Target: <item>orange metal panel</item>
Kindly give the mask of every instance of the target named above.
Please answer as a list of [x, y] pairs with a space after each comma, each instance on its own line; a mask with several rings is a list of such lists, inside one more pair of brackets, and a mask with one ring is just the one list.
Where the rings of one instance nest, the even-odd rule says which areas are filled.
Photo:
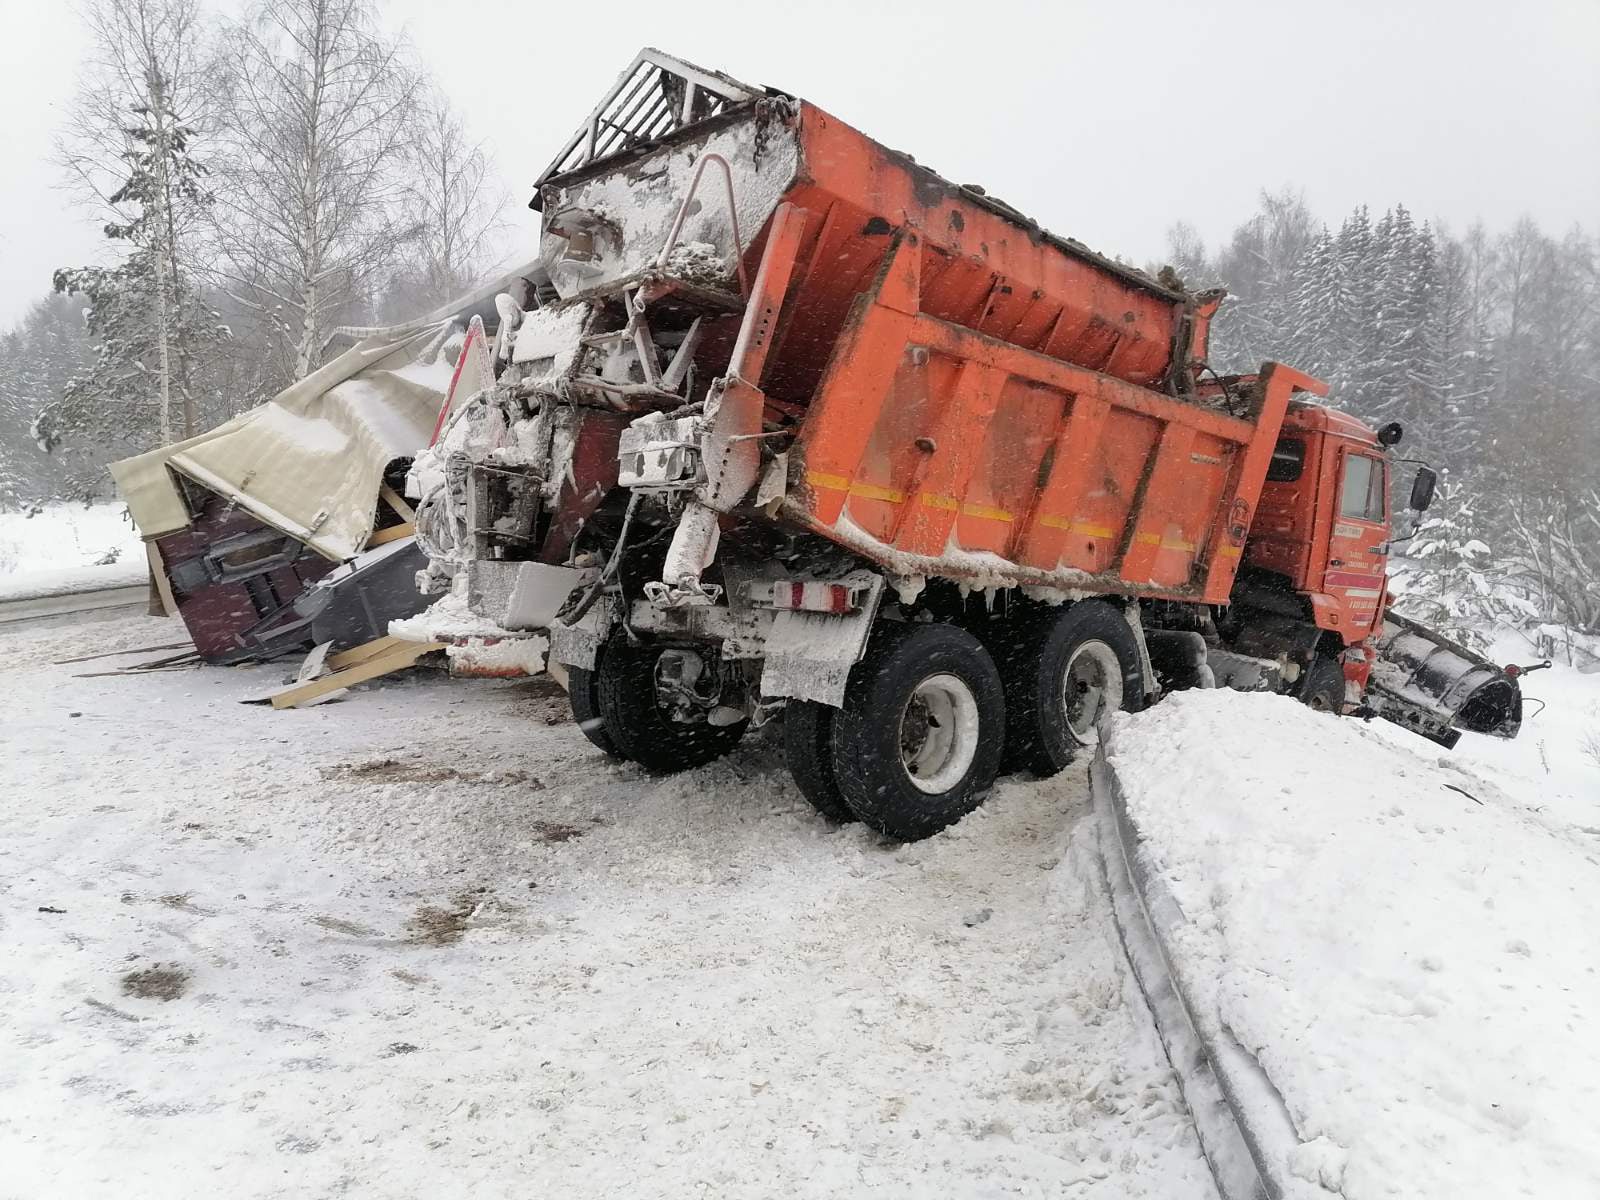
[[1049, 472], [1028, 520], [1020, 532], [1015, 558], [1026, 565], [1048, 570], [1068, 561], [1069, 546], [1075, 552], [1068, 565], [1082, 568], [1095, 561], [1096, 543], [1109, 541], [1114, 533], [1102, 534], [1088, 518], [1079, 516], [1080, 507], [1091, 482], [1091, 465], [1098, 455], [1111, 406], [1103, 400], [1079, 395], [1073, 399], [1067, 417], [1060, 427]]
[[961, 366], [950, 400], [924, 436], [929, 449], [918, 451], [926, 457], [891, 539], [901, 550], [934, 557], [945, 550], [975, 469], [979, 464], [981, 446], [972, 437], [972, 431], [990, 423], [1004, 378], [999, 372], [969, 361]]
[[997, 371], [1005, 381], [988, 426], [972, 431], [981, 440], [980, 469], [973, 477], [963, 497], [957, 524], [957, 543], [963, 548], [1007, 556], [1018, 525], [1025, 520], [1037, 494], [1040, 471], [1066, 407], [1066, 398], [1061, 391]]
[[[931, 257], [940, 252], [953, 260], [924, 298], [923, 310], [944, 319], [971, 326], [983, 312], [996, 278], [1012, 289], [1012, 299], [1039, 295], [1042, 302], [1061, 309], [1054, 336], [1058, 345], [1081, 347], [1089, 365], [1140, 385], [1156, 384], [1166, 376], [1182, 307], [1181, 298], [1150, 283], [1139, 284], [1084, 250], [1067, 250], [1016, 214], [1003, 215], [980, 197], [951, 184], [902, 155], [889, 151], [839, 120], [807, 103], [802, 105], [798, 124], [805, 177], [810, 186], [841, 198], [866, 213], [879, 214], [892, 225], [915, 227], [925, 237]], [[944, 278], [969, 263], [976, 280]]]
[[1187, 583], [1189, 564], [1193, 561], [1197, 547], [1183, 535], [1182, 515], [1185, 510], [1189, 457], [1197, 433], [1191, 426], [1173, 421], [1166, 425], [1148, 466], [1136, 507], [1137, 517], [1123, 549], [1121, 573], [1130, 582], [1175, 585]]

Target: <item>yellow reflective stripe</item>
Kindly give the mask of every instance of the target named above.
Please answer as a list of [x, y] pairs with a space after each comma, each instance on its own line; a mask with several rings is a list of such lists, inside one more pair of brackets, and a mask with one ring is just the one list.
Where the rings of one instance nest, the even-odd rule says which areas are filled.
[[1234, 558], [1239, 557], [1242, 553], [1242, 548], [1230, 545], [1225, 545], [1219, 548], [1218, 553], [1220, 556]]
[[864, 498], [899, 503], [903, 503], [907, 497], [904, 491], [857, 482], [851, 484], [848, 489], [851, 496], [860, 496]]
[[955, 498], [947, 495], [931, 494], [922, 494], [919, 501], [926, 506], [946, 511], [954, 511], [970, 516], [1008, 522], [1015, 521], [1015, 516], [1011, 512], [988, 506], [973, 504], [962, 504]]
[[1065, 530], [1094, 537], [1108, 538], [1113, 536], [1114, 532], [1111, 528], [1065, 517], [1045, 514], [1039, 518], [1039, 523], [1045, 527]]
[[848, 491], [850, 486], [849, 480], [840, 476], [813, 471], [808, 471], [806, 476], [807, 482], [815, 486], [827, 488], [833, 490]]
[[906, 500], [906, 494], [902, 491], [859, 482], [853, 482], [845, 477], [813, 471], [808, 471], [806, 476], [807, 482], [815, 486], [838, 491], [844, 491], [853, 496], [858, 495], [864, 498], [902, 503]]
[[1150, 545], [1156, 545], [1163, 549], [1187, 552], [1193, 552], [1196, 548], [1193, 543], [1177, 539], [1164, 539], [1156, 534], [1142, 533], [1135, 536], [1135, 541], [1141, 544]]

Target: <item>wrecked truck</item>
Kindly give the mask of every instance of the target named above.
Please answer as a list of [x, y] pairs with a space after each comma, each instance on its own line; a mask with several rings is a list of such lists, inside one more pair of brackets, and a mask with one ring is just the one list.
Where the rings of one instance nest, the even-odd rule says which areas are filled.
[[[509, 630], [544, 630], [582, 732], [604, 752], [664, 772], [707, 763], [781, 712], [788, 766], [819, 811], [909, 840], [932, 833], [973, 809], [1002, 769], [1060, 770], [1114, 708], [1137, 709], [1174, 686], [1219, 685], [1288, 693], [1321, 710], [1385, 715], [1445, 744], [1466, 727], [1514, 734], [1521, 704], [1513, 678], [1425, 631], [1386, 631], [1392, 427], [1378, 432], [1318, 402], [1326, 385], [1281, 363], [1222, 377], [1207, 365], [1208, 329], [1223, 295], [1148, 276], [1051, 233], [976, 186], [957, 186], [805, 101], [643, 51], [537, 181], [544, 278], [500, 299], [487, 385], [453, 408], [439, 441], [413, 467], [420, 541], [431, 560], [422, 582]], [[1435, 480], [1424, 468], [1413, 485], [1414, 507], [1426, 508]]]

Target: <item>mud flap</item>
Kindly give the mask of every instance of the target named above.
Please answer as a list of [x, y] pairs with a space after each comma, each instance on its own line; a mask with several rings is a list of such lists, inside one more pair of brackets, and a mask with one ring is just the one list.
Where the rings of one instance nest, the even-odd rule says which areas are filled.
[[776, 614], [766, 635], [761, 690], [765, 696], [814, 701], [837, 708], [843, 705], [850, 669], [862, 658], [873, 627], [884, 586], [884, 579], [875, 573], [861, 572], [845, 578], [867, 589], [857, 612], [841, 614], [785, 610]]

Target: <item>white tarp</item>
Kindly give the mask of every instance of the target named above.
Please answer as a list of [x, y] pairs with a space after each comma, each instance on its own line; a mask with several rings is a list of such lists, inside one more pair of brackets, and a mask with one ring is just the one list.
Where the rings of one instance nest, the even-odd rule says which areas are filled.
[[143, 536], [151, 538], [187, 527], [191, 518], [171, 472], [177, 472], [234, 501], [266, 523], [301, 540], [325, 557], [342, 561], [358, 553], [371, 533], [383, 471], [392, 460], [413, 457], [429, 440], [450, 376], [449, 362], [419, 363], [417, 359], [441, 331], [435, 326], [393, 341], [362, 342], [260, 406], [202, 436], [114, 464], [111, 470]]
[[427, 445], [450, 381], [452, 366], [436, 349], [447, 328], [464, 325], [467, 313], [491, 305], [498, 291], [520, 292], [522, 281], [538, 272], [528, 263], [421, 320], [388, 329], [342, 330], [365, 339], [262, 405], [194, 438], [113, 464], [110, 469], [143, 537], [150, 539], [188, 527], [191, 518], [173, 472], [232, 499], [266, 523], [302, 541], [327, 558], [342, 562], [362, 550], [372, 530], [384, 469], [395, 459], [413, 457]]

